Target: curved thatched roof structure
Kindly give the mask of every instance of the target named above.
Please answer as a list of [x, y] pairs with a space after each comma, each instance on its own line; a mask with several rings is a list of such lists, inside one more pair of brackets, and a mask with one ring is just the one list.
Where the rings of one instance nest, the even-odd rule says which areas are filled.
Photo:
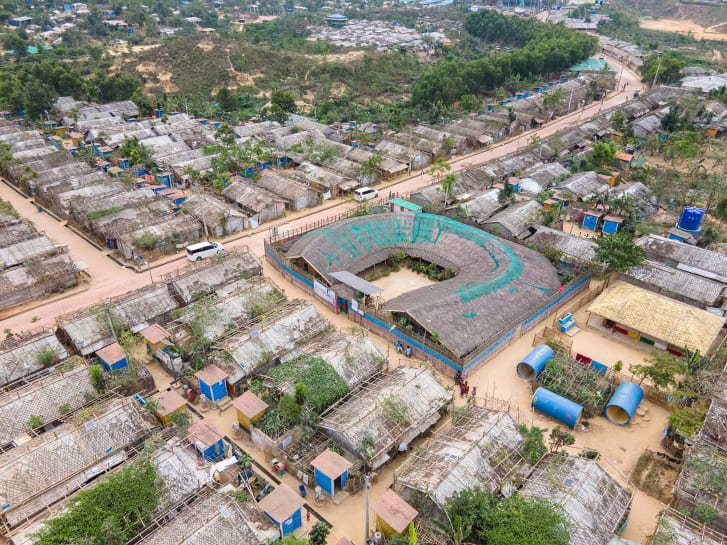
[[485, 232], [441, 216], [422, 213], [393, 213], [353, 217], [308, 233], [290, 246], [286, 256], [302, 258], [331, 285], [335, 283], [329, 273], [345, 270], [357, 274], [385, 260], [390, 253], [400, 251], [450, 269], [456, 274], [454, 278], [406, 293], [387, 302], [384, 310], [406, 313], [431, 333], [437, 330], [441, 342], [461, 358], [496, 340], [503, 328], [525, 318], [559, 288], [557, 273], [547, 260], [536, 252], [503, 240]]

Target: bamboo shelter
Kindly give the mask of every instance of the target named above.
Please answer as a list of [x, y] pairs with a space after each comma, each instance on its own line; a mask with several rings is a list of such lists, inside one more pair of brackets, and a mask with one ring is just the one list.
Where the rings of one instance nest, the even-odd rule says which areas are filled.
[[561, 506], [572, 525], [570, 533], [570, 545], [605, 545], [627, 520], [630, 509], [633, 493], [619, 484], [597, 461], [586, 457], [561, 454], [552, 454], [542, 458], [520, 492], [526, 496], [539, 498]]

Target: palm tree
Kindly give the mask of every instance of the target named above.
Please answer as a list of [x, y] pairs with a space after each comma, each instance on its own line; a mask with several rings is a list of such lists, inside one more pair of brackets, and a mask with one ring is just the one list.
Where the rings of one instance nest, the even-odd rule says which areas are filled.
[[470, 526], [464, 526], [460, 515], [455, 514], [452, 518], [448, 512], [444, 511], [446, 519], [445, 523], [436, 519], [430, 519], [430, 529], [432, 533], [444, 539], [447, 545], [473, 545], [466, 541], [472, 530]]
[[427, 171], [430, 175], [435, 176], [438, 182], [441, 174], [450, 170], [451, 166], [444, 157], [440, 157], [433, 161], [430, 167]]

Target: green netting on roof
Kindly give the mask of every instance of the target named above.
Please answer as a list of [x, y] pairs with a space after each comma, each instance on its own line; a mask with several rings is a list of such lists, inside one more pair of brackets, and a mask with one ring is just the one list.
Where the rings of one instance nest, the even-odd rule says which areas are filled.
[[381, 248], [395, 249], [397, 245], [410, 244], [435, 246], [445, 233], [474, 243], [484, 249], [492, 260], [493, 265], [491, 269], [483, 271], [481, 281], [469, 281], [454, 291], [466, 304], [486, 294], [503, 289], [521, 276], [524, 268], [522, 260], [513, 249], [494, 236], [469, 226], [441, 216], [420, 213], [413, 215], [385, 214], [370, 216], [370, 221], [349, 226], [343, 229], [338, 226], [325, 227], [315, 232], [316, 236], [324, 236], [338, 251], [338, 255], [321, 250], [324, 260], [320, 264], [324, 268], [332, 266], [334, 262], [343, 265], [345, 260], [355, 260]]

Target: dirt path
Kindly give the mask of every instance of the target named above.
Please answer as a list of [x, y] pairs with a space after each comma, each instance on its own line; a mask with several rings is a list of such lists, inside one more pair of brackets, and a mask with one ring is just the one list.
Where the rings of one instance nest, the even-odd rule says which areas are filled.
[[717, 63], [721, 62], [723, 61], [723, 57], [721, 52], [717, 49], [713, 49], [713, 55], [711, 61]]
[[686, 35], [691, 34], [694, 38], [719, 41], [727, 41], [727, 33], [717, 32], [713, 30], [727, 23], [726, 21], [710, 27], [705, 28], [694, 22], [669, 19], [657, 19], [655, 20], [639, 20], [639, 26], [643, 29], [677, 33]]

